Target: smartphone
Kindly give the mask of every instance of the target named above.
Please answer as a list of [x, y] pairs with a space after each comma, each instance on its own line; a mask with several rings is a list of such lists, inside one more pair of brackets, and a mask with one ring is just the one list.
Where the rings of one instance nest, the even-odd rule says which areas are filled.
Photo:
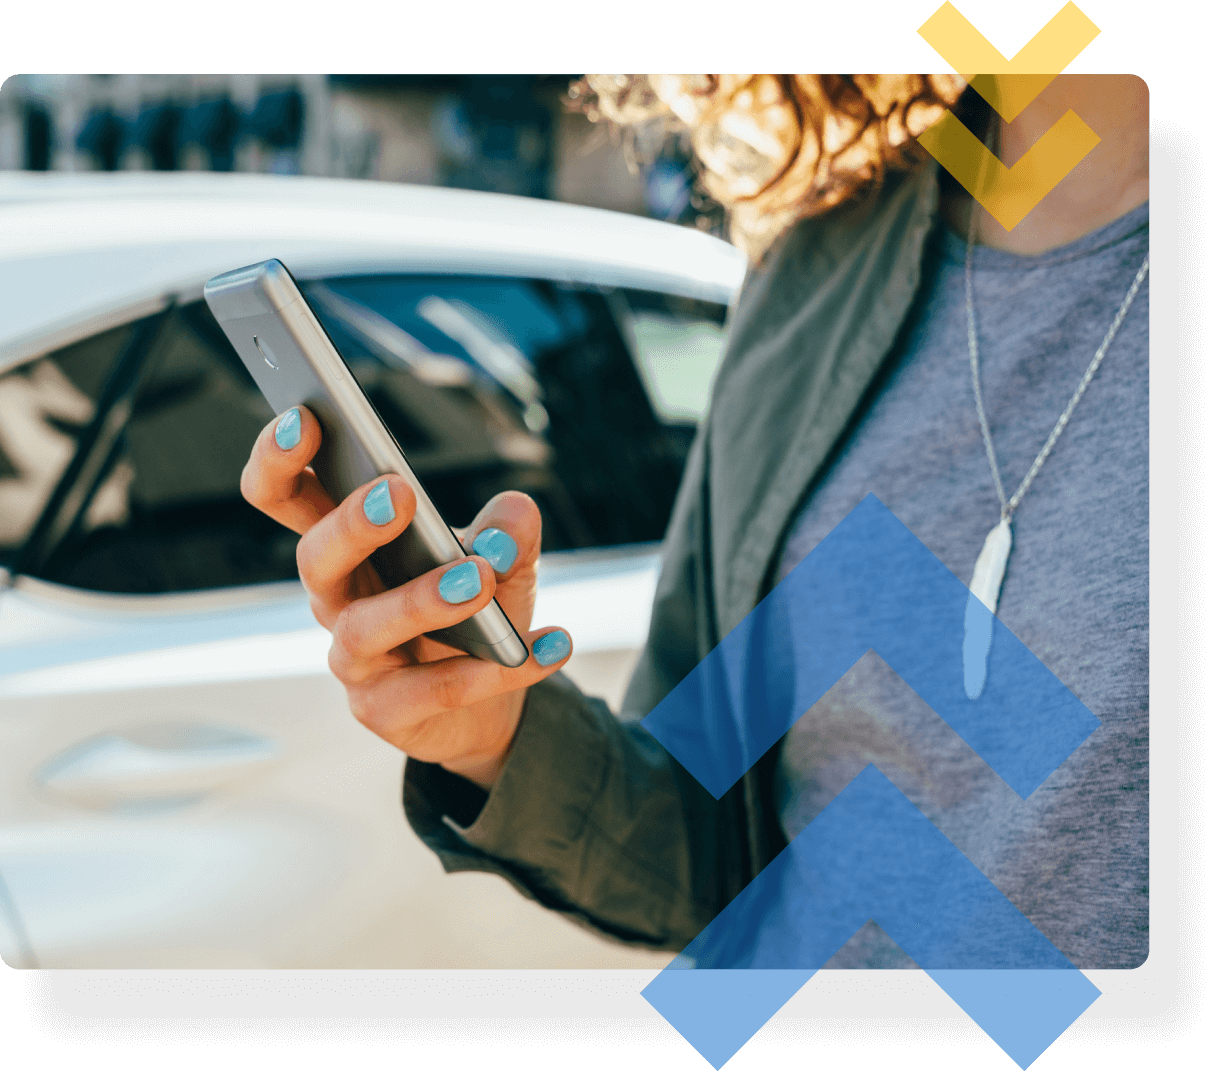
[[[394, 588], [434, 568], [465, 557], [465, 551], [424, 490], [396, 442], [304, 298], [289, 270], [276, 258], [219, 275], [206, 283], [204, 297], [211, 311], [276, 415], [295, 406], [306, 406], [319, 421], [323, 443], [310, 464], [325, 490], [339, 503], [354, 489], [381, 475], [397, 474], [413, 488], [418, 502], [412, 523], [401, 535], [372, 554], [369, 559], [386, 587]], [[428, 635], [470, 654], [509, 667], [520, 666], [529, 656], [521, 637], [495, 600], [463, 623]]]

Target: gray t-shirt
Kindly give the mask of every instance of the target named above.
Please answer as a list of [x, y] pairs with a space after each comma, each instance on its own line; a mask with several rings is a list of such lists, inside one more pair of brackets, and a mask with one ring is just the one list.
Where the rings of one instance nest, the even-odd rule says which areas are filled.
[[[871, 652], [788, 732], [778, 773], [778, 806], [785, 833], [792, 838], [871, 761], [1079, 968], [1133, 968], [1148, 956], [1148, 283], [1146, 278], [1097, 375], [1014, 516], [1014, 545], [998, 608], [999, 618], [1103, 723], [1027, 800], [1022, 800], [878, 657]], [[963, 240], [946, 231], [939, 235], [924, 285], [884, 378], [797, 518], [783, 549], [778, 579], [800, 562], [867, 494], [873, 493], [964, 582], [969, 583], [977, 555], [1000, 510], [977, 421], [967, 345]], [[1148, 204], [1088, 236], [1042, 256], [1024, 257], [979, 247], [974, 252], [974, 293], [984, 402], [1006, 494], [1012, 496], [1070, 398], [1148, 252]], [[869, 923], [825, 966], [832, 968], [915, 966], [879, 927]]]

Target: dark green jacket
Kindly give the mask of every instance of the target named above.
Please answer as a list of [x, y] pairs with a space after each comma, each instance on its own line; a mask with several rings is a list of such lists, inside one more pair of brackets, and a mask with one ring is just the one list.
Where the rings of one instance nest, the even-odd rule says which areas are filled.
[[503, 875], [530, 897], [608, 935], [649, 947], [678, 950], [688, 943], [784, 846], [772, 794], [777, 747], [723, 797], [716, 801], [637, 723], [756, 605], [768, 590], [785, 535], [888, 356], [920, 284], [924, 251], [938, 214], [937, 168], [930, 166], [888, 180], [877, 196], [798, 224], [746, 279], [734, 311], [725, 358], [715, 380], [711, 408], [693, 446], [664, 543], [662, 568], [646, 648], [632, 678], [620, 720], [600, 700], [585, 697], [560, 674], [533, 687], [505, 767], [490, 794], [432, 764], [407, 763], [404, 806], [413, 828], [450, 870], [487, 870]]

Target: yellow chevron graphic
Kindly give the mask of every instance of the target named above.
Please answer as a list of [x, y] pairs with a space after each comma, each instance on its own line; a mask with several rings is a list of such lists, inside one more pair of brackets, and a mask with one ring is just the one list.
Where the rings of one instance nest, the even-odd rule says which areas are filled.
[[[1101, 31], [1074, 3], [1069, 2], [1009, 61], [950, 2], [946, 2], [918, 29], [921, 36], [954, 67], [1006, 122], [1012, 122]], [[1006, 167], [949, 110], [917, 140], [1005, 229], [1010, 231], [1100, 142], [1098, 136], [1071, 109], [1011, 168]]]
[[1101, 31], [1074, 3], [1069, 2], [1009, 61], [949, 2], [945, 2], [919, 29], [919, 33], [1007, 122], [1011, 122]]
[[1011, 231], [1101, 140], [1070, 108], [1011, 168], [1005, 166], [962, 122], [949, 112], [919, 136], [919, 143], [1007, 230]]

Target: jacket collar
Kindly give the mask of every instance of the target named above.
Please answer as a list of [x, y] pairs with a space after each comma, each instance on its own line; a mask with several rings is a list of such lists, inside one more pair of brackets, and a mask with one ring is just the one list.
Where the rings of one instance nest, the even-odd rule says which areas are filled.
[[714, 407], [709, 418], [709, 469], [714, 609], [717, 632], [710, 647], [746, 616], [771, 586], [771, 573], [793, 518], [806, 499], [892, 347], [920, 285], [925, 245], [939, 213], [938, 165], [932, 161], [914, 172], [889, 178], [876, 197], [797, 224], [745, 284], [733, 318], [727, 355], [714, 386]]

